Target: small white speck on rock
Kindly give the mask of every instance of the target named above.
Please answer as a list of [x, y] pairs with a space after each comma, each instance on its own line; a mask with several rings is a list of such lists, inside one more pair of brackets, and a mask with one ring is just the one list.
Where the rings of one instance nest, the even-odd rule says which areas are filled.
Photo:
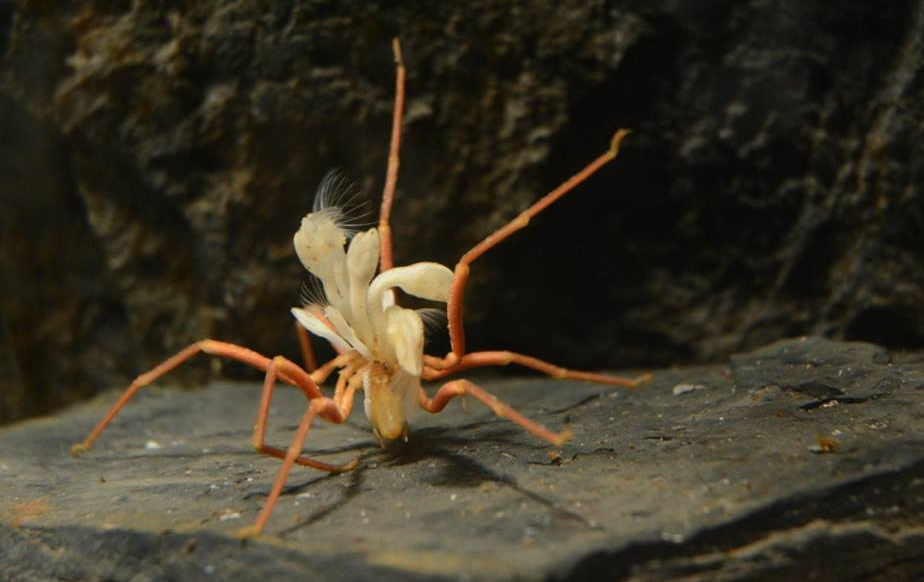
[[699, 384], [694, 384], [682, 383], [674, 386], [673, 391], [673, 395], [680, 395], [685, 394], [699, 390], [705, 389], [706, 386]]

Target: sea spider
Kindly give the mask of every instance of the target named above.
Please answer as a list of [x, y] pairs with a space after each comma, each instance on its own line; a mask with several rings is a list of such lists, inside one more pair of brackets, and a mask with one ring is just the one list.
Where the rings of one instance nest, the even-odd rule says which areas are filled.
[[[364, 409], [376, 436], [382, 443], [407, 436], [407, 420], [415, 411], [439, 412], [455, 397], [468, 394], [482, 402], [496, 414], [514, 422], [536, 436], [560, 447], [572, 434], [568, 431], [555, 433], [499, 401], [496, 397], [466, 379], [450, 380], [431, 397], [422, 387], [421, 380], [436, 380], [476, 367], [516, 364], [559, 378], [567, 378], [633, 388], [647, 379], [648, 375], [633, 379], [566, 369], [523, 354], [506, 351], [466, 352], [463, 324], [463, 299], [471, 264], [493, 247], [528, 224], [531, 219], [616, 157], [627, 130], [617, 130], [606, 152], [463, 255], [453, 270], [437, 263], [423, 262], [397, 267], [393, 266], [390, 213], [396, 187], [404, 97], [405, 72], [397, 39], [393, 44], [397, 72], [390, 152], [378, 227], [355, 233], [346, 226], [342, 209], [327, 205], [328, 195], [319, 195], [313, 212], [304, 217], [294, 237], [295, 252], [306, 269], [320, 281], [323, 291], [316, 300], [291, 310], [297, 321], [306, 368], [280, 356], [269, 358], [242, 346], [209, 339], [196, 342], [137, 378], [84, 440], [71, 448], [75, 456], [89, 449], [120, 410], [142, 388], [198, 353], [234, 359], [266, 372], [253, 440], [255, 450], [284, 460], [256, 522], [239, 532], [243, 537], [260, 534], [276, 504], [293, 463], [331, 472], [346, 471], [356, 466], [358, 459], [344, 465], [332, 465], [301, 455], [307, 435], [316, 416], [333, 423], [343, 423], [352, 411], [355, 393], [362, 389], [365, 395]], [[264, 439], [271, 399], [277, 380], [301, 389], [309, 403], [288, 449], [266, 445]], [[419, 312], [396, 304], [394, 289], [426, 300], [446, 303], [451, 350], [444, 358], [424, 354], [424, 323]], [[329, 342], [339, 355], [317, 367], [305, 329]], [[319, 388], [336, 370], [338, 374], [333, 396], [325, 396]], [[320, 194], [336, 189], [335, 178], [323, 181]]]

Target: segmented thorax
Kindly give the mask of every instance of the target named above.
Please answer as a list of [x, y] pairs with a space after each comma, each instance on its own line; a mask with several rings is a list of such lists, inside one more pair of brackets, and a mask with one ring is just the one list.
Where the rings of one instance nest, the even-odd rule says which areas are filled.
[[380, 238], [376, 228], [354, 233], [343, 225], [343, 211], [336, 207], [319, 208], [304, 217], [294, 237], [295, 250], [301, 262], [321, 283], [324, 297], [291, 310], [297, 321], [312, 333], [325, 339], [341, 351], [356, 351], [368, 364], [362, 368], [366, 413], [378, 435], [388, 440], [404, 435], [406, 418], [415, 410], [423, 362], [424, 324], [419, 313], [395, 304], [392, 289], [399, 288], [407, 293], [427, 300], [447, 302], [453, 275], [451, 270], [437, 263], [425, 262], [390, 269], [376, 275], [380, 251]]

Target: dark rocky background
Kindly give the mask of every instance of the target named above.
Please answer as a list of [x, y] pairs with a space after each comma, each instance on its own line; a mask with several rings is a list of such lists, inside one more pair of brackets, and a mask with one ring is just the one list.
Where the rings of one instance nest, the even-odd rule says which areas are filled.
[[[918, 189], [924, 166], [924, 2], [696, 1], [419, 2], [247, 1], [33, 1], [0, 3], [0, 422], [34, 415], [116, 385], [195, 339], [210, 336], [246, 344], [264, 353], [297, 353], [289, 310], [304, 276], [289, 243], [323, 173], [337, 166], [353, 177], [375, 206], [384, 174], [393, 82], [390, 39], [400, 35], [408, 68], [408, 115], [394, 224], [399, 262], [429, 259], [451, 264], [463, 251], [604, 149], [614, 129], [625, 125], [637, 130], [614, 164], [477, 265], [467, 303], [471, 347], [518, 349], [577, 367], [650, 366], [716, 360], [785, 336], [805, 333], [872, 341], [897, 350], [924, 348], [924, 199]], [[174, 374], [176, 380], [246, 374], [237, 367], [210, 368], [204, 359]]]

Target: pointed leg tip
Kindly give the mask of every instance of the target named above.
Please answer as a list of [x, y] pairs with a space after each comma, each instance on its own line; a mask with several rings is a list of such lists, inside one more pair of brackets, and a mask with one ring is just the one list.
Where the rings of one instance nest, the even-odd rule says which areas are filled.
[[633, 386], [639, 386], [647, 383], [651, 381], [653, 377], [653, 373], [647, 373], [640, 376], [634, 380]]
[[623, 139], [631, 133], [632, 133], [632, 129], [623, 128], [619, 128], [615, 133], [611, 141], [611, 145], [610, 150], [614, 157], [618, 155], [620, 146]]
[[345, 464], [338, 467], [334, 473], [340, 473], [347, 472], [356, 468], [359, 464], [361, 459], [360, 457], [356, 457], [351, 461]]
[[77, 458], [88, 451], [89, 447], [83, 442], [78, 442], [80, 443], [76, 443], [70, 447], [70, 453], [72, 457]]
[[567, 429], [555, 435], [554, 445], [559, 447], [562, 446], [573, 438], [573, 432]]
[[252, 525], [239, 529], [236, 534], [236, 537], [243, 543], [262, 534], [262, 528], [256, 525]]

